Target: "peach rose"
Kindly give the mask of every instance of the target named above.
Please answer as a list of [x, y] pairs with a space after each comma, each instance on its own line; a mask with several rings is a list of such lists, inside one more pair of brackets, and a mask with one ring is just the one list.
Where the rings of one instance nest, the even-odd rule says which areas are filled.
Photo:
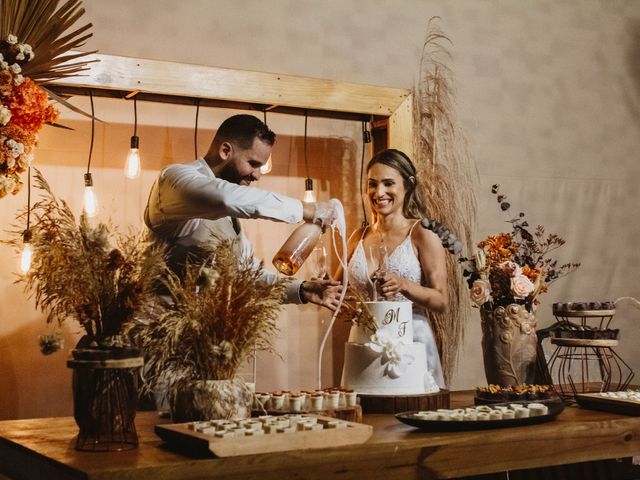
[[523, 299], [532, 293], [534, 289], [534, 285], [525, 275], [519, 275], [515, 276], [511, 279], [511, 291], [516, 299]]
[[478, 306], [481, 306], [488, 301], [491, 300], [491, 286], [489, 280], [480, 279], [474, 280], [470, 293], [471, 300]]

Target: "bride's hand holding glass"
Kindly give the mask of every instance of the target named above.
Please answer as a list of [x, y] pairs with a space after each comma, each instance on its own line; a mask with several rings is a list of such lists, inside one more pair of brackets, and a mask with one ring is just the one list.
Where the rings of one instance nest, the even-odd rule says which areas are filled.
[[392, 299], [403, 292], [405, 279], [393, 273], [379, 269], [373, 274], [372, 279], [377, 287], [378, 295], [388, 300]]

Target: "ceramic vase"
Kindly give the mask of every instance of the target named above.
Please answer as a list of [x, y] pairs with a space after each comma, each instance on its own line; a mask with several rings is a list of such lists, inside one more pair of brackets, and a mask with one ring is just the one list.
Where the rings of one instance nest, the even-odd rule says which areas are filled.
[[488, 383], [504, 386], [523, 384], [533, 384], [535, 378], [537, 354], [536, 319], [534, 313], [528, 311], [523, 305], [513, 304], [492, 308], [481, 308], [482, 344], [485, 374]]

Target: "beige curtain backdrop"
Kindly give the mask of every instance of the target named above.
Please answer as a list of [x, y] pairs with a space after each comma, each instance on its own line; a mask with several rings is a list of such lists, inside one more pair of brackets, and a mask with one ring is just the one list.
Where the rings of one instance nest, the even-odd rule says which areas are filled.
[[[103, 53], [410, 88], [416, 78], [427, 18], [440, 15], [442, 29], [454, 41], [452, 63], [458, 87], [458, 112], [480, 175], [478, 239], [509, 228], [488, 190], [496, 182], [509, 197], [513, 212], [525, 211], [531, 225], [540, 224], [565, 238], [567, 245], [557, 252], [562, 261], [582, 261], [581, 269], [554, 284], [542, 298], [538, 316], [541, 327], [552, 323], [551, 304], [556, 301], [609, 300], [624, 296], [640, 297], [638, 284], [640, 223], [637, 219], [640, 139], [640, 3], [633, 0], [528, 0], [366, 0], [357, 1], [257, 0], [113, 1], [90, 0], [84, 2], [95, 36], [86, 47]], [[139, 227], [148, 191], [159, 169], [167, 163], [192, 161], [194, 108], [143, 103], [137, 105], [144, 172], [139, 180], [127, 181], [121, 171], [132, 131], [133, 109], [131, 102], [97, 99], [96, 112], [106, 123], [98, 125], [92, 164], [102, 219], [111, 219], [116, 225]], [[44, 358], [38, 350], [37, 336], [47, 330], [44, 319], [15, 282], [16, 257], [7, 246], [0, 247], [0, 419], [71, 415], [71, 376], [64, 363], [80, 331], [71, 321], [64, 328], [66, 350]], [[346, 204], [348, 228], [353, 229], [360, 220], [357, 175], [361, 149], [359, 123], [310, 118], [309, 169], [323, 198], [338, 197]], [[315, 386], [317, 349], [330, 314], [313, 306], [289, 306], [283, 311], [277, 345], [282, 358], [262, 355], [258, 360], [258, 388], [263, 390], [308, 388]], [[36, 161], [56, 191], [79, 213], [90, 132], [90, 123], [63, 109], [61, 122], [76, 129], [70, 132], [46, 127], [42, 132]], [[302, 155], [303, 118], [272, 114], [267, 121], [280, 136], [274, 152], [274, 171], [259, 182], [261, 187], [300, 197], [306, 172]], [[458, 389], [486, 383], [481, 364], [479, 314], [473, 310], [452, 388]], [[640, 356], [633, 343], [640, 330], [640, 310], [628, 303], [620, 304], [613, 326], [622, 330], [618, 353], [635, 369], [640, 369]], [[266, 264], [293, 227], [261, 221], [244, 221], [244, 227]], [[216, 126], [233, 111], [203, 109], [200, 116], [199, 152], [204, 153]], [[26, 204], [26, 189], [17, 196], [0, 200], [0, 228], [5, 239], [18, 210]], [[325, 385], [335, 383], [330, 347], [324, 360]], [[87, 99], [74, 99], [74, 103], [87, 108]]]

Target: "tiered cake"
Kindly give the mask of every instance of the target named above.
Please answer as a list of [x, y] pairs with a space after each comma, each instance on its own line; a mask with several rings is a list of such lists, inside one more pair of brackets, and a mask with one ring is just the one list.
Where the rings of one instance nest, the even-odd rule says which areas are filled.
[[396, 302], [385, 301], [381, 302], [364, 302], [365, 307], [368, 308], [375, 320], [376, 332], [372, 332], [362, 325], [352, 325], [348, 341], [345, 345], [345, 357], [341, 383], [344, 387], [352, 389], [360, 394], [371, 395], [410, 395], [437, 392], [439, 389], [427, 368], [426, 350], [423, 344], [413, 342], [412, 314], [412, 303], [408, 301]]

